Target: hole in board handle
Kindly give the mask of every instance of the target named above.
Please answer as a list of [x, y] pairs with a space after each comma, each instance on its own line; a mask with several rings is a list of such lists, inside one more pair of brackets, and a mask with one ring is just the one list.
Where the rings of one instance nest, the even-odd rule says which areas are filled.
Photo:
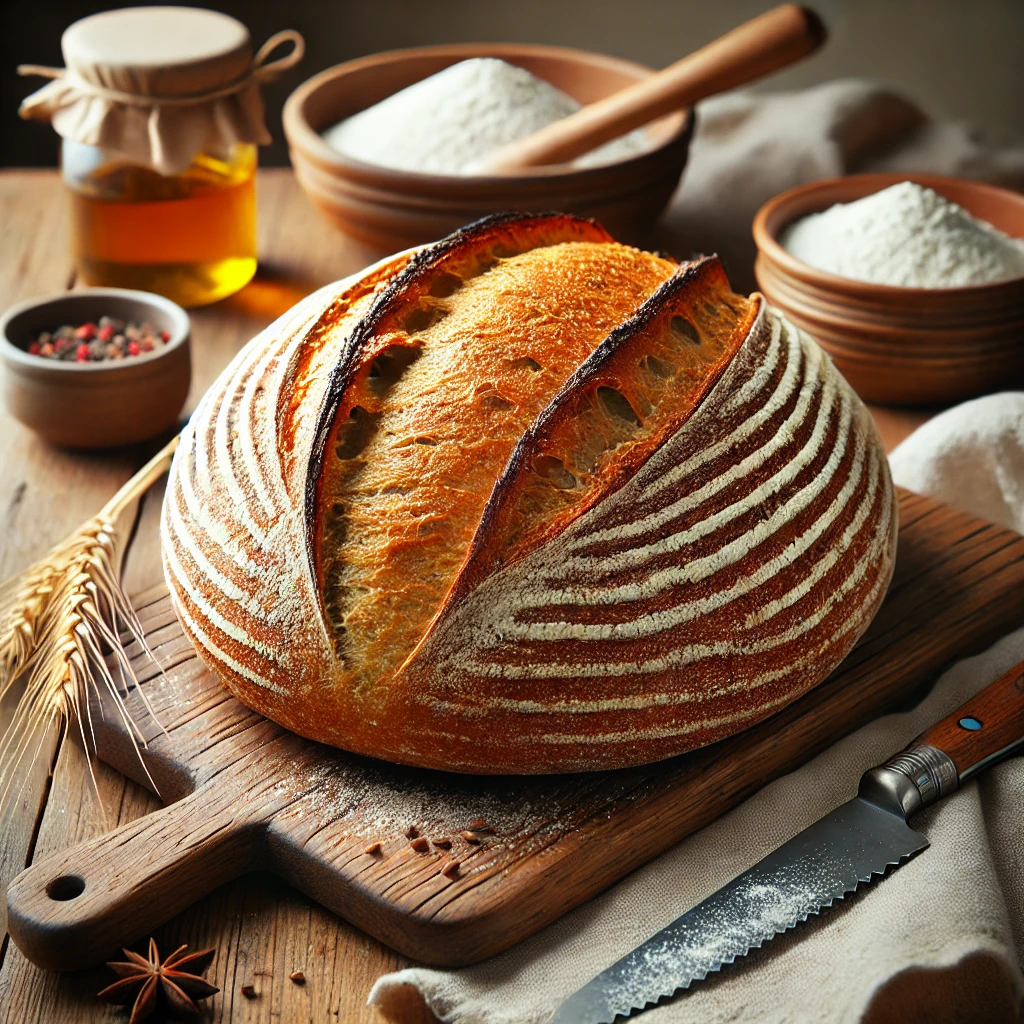
[[75, 899], [84, 892], [86, 885], [84, 879], [76, 875], [64, 875], [53, 879], [46, 885], [46, 892], [50, 899], [63, 902]]
[[969, 716], [960, 719], [958, 723], [961, 728], [970, 731], [978, 731], [982, 729], [984, 723], [973, 717]]

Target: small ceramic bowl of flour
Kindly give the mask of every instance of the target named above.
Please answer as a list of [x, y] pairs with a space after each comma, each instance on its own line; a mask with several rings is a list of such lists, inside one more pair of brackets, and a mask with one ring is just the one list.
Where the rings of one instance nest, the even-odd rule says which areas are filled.
[[761, 208], [752, 227], [758, 250], [755, 271], [762, 293], [819, 341], [864, 399], [885, 404], [933, 404], [950, 402], [1024, 384], [1024, 195], [976, 182], [928, 175], [870, 174], [821, 181], [785, 192]]
[[529, 169], [518, 175], [490, 176], [476, 173], [475, 167], [494, 151], [654, 73], [649, 69], [625, 60], [560, 47], [502, 44], [425, 47], [377, 54], [328, 69], [297, 88], [284, 107], [284, 125], [297, 178], [314, 202], [345, 232], [383, 253], [430, 241], [480, 217], [503, 210], [558, 210], [597, 217], [616, 237], [635, 238], [657, 218], [676, 188], [685, 163], [693, 124], [691, 112], [675, 113], [611, 142], [569, 164]]

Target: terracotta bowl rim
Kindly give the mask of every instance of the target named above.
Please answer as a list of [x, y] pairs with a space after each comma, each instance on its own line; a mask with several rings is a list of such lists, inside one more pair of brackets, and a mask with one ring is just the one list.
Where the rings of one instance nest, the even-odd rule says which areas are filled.
[[623, 172], [655, 162], [674, 146], [682, 144], [694, 130], [694, 112], [692, 107], [664, 116], [657, 121], [678, 124], [660, 142], [641, 152], [622, 159], [586, 168], [567, 168], [564, 164], [538, 168], [514, 175], [447, 175], [402, 170], [364, 162], [341, 153], [328, 145], [306, 119], [303, 106], [309, 97], [326, 83], [349, 73], [383, 63], [396, 63], [414, 56], [454, 56], [468, 59], [474, 56], [512, 56], [530, 54], [578, 61], [582, 58], [616, 68], [653, 74], [654, 69], [635, 61], [583, 49], [553, 45], [506, 42], [478, 42], [409, 47], [383, 51], [350, 60], [323, 70], [300, 84], [286, 99], [282, 116], [284, 131], [290, 148], [305, 159], [356, 180], [377, 185], [384, 191], [416, 193], [425, 186], [461, 191], [499, 190], [513, 181], [518, 184], [535, 183], [540, 191], [607, 174], [611, 171]]
[[[98, 385], [100, 377], [128, 374], [149, 369], [190, 343], [191, 321], [186, 311], [171, 300], [157, 294], [140, 290], [102, 287], [91, 287], [77, 291], [67, 291], [34, 297], [12, 305], [0, 317], [0, 358], [37, 375], [53, 375], [57, 376], [89, 374]], [[115, 312], [118, 301], [128, 301], [149, 306], [159, 311], [172, 321], [169, 340], [153, 352], [120, 360], [80, 363], [39, 357], [30, 354], [9, 338], [8, 327], [15, 318], [30, 310], [50, 306], [56, 308], [71, 300], [93, 299], [111, 301]], [[110, 309], [99, 315], [110, 315]]]
[[[826, 293], [837, 293], [853, 299], [884, 299], [964, 298], [979, 299], [1018, 289], [1024, 284], [1024, 275], [986, 284], [939, 288], [916, 288], [860, 281], [815, 268], [793, 256], [778, 242], [778, 234], [797, 218], [784, 216], [795, 200], [819, 192], [848, 189], [850, 199], [860, 198], [904, 181], [910, 181], [940, 191], [942, 186], [954, 185], [989, 194], [1000, 199], [1024, 206], [1024, 194], [973, 179], [931, 174], [874, 172], [821, 179], [786, 190], [767, 201], [758, 211], [753, 221], [752, 232], [758, 250], [784, 274]], [[877, 188], [862, 193], [857, 185], [877, 184]], [[843, 200], [834, 196], [821, 209]], [[799, 216], [804, 216], [811, 211], [803, 211]]]

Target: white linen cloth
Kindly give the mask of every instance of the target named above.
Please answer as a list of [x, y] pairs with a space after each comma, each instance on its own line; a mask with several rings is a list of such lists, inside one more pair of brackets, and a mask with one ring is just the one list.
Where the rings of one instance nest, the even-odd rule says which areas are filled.
[[[1024, 1019], [1024, 757], [1000, 764], [912, 822], [932, 842], [929, 851], [810, 924], [773, 941], [738, 965], [639, 1018], [645, 1024], [800, 1024], [811, 1021], [869, 1024], [949, 1021], [1006, 1024]], [[501, 956], [462, 970], [409, 969], [379, 978], [368, 998], [390, 1020], [421, 1019], [424, 1005], [444, 1024], [542, 1024], [563, 997], [810, 823], [853, 795], [862, 772], [895, 752], [1024, 657], [1024, 627], [976, 658], [965, 659], [944, 674], [918, 708], [880, 718], [783, 778], [602, 894]], [[1024, 149], [998, 151], [987, 147], [963, 126], [934, 122], [909, 101], [867, 83], [846, 80], [787, 95], [734, 94], [708, 101], [698, 110], [698, 128], [684, 182], [664, 221], [664, 245], [678, 254], [720, 251], [736, 288], [753, 289], [750, 223], [758, 207], [775, 193], [812, 179], [867, 170], [925, 171], [982, 178], [1024, 189]], [[1024, 393], [1007, 393], [967, 403], [936, 418], [905, 441], [890, 457], [896, 483], [944, 499], [1017, 531], [1024, 530]]]
[[[645, 1024], [724, 1024], [747, 1020], [767, 1024], [945, 1021], [1010, 1024], [1024, 1016], [1024, 760], [1020, 756], [995, 767], [911, 821], [932, 843], [928, 851], [797, 931], [779, 937], [732, 968], [639, 1018]], [[411, 1007], [426, 1005], [444, 1024], [542, 1024], [562, 998], [810, 823], [855, 794], [860, 773], [894, 753], [1024, 657], [1024, 627], [979, 656], [963, 660], [944, 674], [921, 704], [909, 712], [884, 716], [839, 742], [794, 773], [776, 780], [749, 800], [583, 906], [502, 955], [463, 970], [408, 969], [380, 978], [368, 997], [390, 1020], [414, 1019]], [[979, 399], [947, 411], [920, 429], [895, 450], [890, 459], [895, 483], [925, 491], [1013, 529], [1024, 522], [1024, 392], [1011, 392]]]
[[1024, 534], [1024, 392], [1008, 392], [962, 403], [924, 424], [891, 453], [889, 460], [893, 476], [899, 484], [913, 491], [934, 496], [950, 504], [972, 508], [989, 521]]

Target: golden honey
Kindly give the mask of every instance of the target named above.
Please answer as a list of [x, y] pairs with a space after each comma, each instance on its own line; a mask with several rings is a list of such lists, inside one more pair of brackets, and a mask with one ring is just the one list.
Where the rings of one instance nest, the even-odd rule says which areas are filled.
[[255, 146], [237, 144], [229, 162], [200, 154], [183, 173], [167, 176], [152, 169], [105, 156], [101, 150], [65, 142], [63, 149], [63, 175], [71, 196], [73, 248], [79, 277], [86, 284], [131, 288], [156, 292], [186, 307], [208, 304], [240, 290], [256, 271]]

